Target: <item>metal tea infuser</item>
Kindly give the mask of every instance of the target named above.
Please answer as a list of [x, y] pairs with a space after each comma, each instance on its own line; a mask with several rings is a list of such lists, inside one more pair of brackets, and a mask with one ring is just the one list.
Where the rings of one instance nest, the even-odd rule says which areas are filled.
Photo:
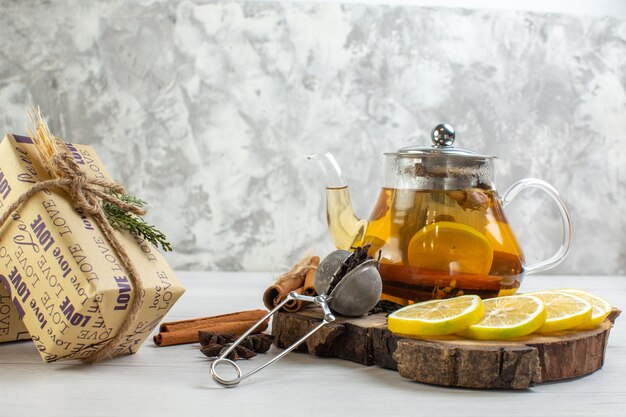
[[[293, 350], [321, 328], [335, 320], [334, 312], [342, 315], [354, 317], [362, 316], [368, 312], [377, 304], [382, 292], [382, 280], [377, 268], [378, 262], [372, 259], [366, 260], [351, 270], [333, 287], [333, 282], [344, 264], [352, 253], [344, 250], [337, 250], [328, 255], [320, 264], [316, 270], [314, 278], [314, 286], [319, 296], [307, 296], [292, 292], [279, 304], [270, 311], [227, 348], [212, 364], [210, 372], [213, 380], [223, 387], [229, 388], [237, 386], [242, 380], [256, 373], [280, 359]], [[278, 355], [260, 366], [244, 374], [236, 363], [226, 357], [263, 322], [274, 314], [291, 300], [300, 300], [313, 303], [322, 308], [323, 318], [319, 324]], [[219, 376], [216, 370], [217, 366], [223, 363], [228, 364], [235, 368], [237, 376], [232, 379], [226, 379]]]

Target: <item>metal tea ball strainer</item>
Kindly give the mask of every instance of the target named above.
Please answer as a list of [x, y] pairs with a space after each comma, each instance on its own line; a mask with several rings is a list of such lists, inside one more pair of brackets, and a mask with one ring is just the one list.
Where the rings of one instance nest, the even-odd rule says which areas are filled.
[[[258, 372], [269, 365], [277, 361], [293, 350], [323, 326], [335, 320], [334, 312], [345, 316], [356, 317], [364, 315], [376, 305], [380, 298], [382, 290], [382, 281], [378, 269], [378, 262], [373, 259], [366, 260], [352, 269], [342, 278], [338, 279], [338, 274], [354, 254], [344, 250], [338, 250], [331, 253], [322, 260], [315, 273], [314, 280], [314, 287], [319, 295], [314, 297], [291, 292], [286, 298], [263, 317], [227, 348], [212, 364], [210, 373], [212, 378], [220, 385], [227, 388], [235, 387], [244, 379]], [[238, 345], [264, 321], [272, 316], [290, 300], [301, 300], [314, 303], [322, 308], [323, 314], [323, 320], [315, 327], [285, 350], [271, 360], [244, 374], [236, 363], [227, 357]], [[237, 376], [232, 379], [225, 379], [219, 376], [216, 370], [217, 366], [222, 363], [226, 363], [235, 368]]]

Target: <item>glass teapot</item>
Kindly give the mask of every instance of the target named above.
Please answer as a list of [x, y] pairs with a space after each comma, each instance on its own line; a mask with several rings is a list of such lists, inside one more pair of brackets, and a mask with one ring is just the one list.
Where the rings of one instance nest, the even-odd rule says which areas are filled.
[[[413, 146], [403, 148], [394, 153], [386, 153], [384, 184], [369, 220], [358, 218], [354, 213], [347, 185], [337, 162], [330, 152], [308, 156], [320, 162], [326, 178], [327, 214], [330, 233], [337, 248], [346, 250], [367, 244], [371, 245], [368, 253], [374, 258], [380, 257], [380, 271], [383, 281], [383, 297], [402, 304], [425, 299], [454, 297], [465, 294], [476, 294], [484, 298], [514, 294], [526, 275], [542, 272], [555, 266], [562, 261], [570, 249], [572, 224], [568, 211], [556, 190], [545, 181], [529, 178], [518, 181], [501, 196], [496, 191], [493, 176], [493, 157], [453, 146], [456, 134], [449, 124], [440, 124], [431, 131], [433, 146]], [[537, 188], [547, 193], [558, 207], [563, 227], [562, 243], [556, 254], [545, 260], [531, 265], [526, 265], [522, 250], [506, 219], [503, 208], [523, 190], [531, 187]]]

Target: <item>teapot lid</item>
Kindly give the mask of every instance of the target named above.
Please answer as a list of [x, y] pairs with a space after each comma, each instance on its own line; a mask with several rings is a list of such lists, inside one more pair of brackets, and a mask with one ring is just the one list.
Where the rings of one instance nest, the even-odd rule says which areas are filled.
[[471, 150], [455, 147], [453, 146], [455, 139], [455, 129], [449, 124], [443, 123], [436, 126], [431, 133], [432, 146], [414, 145], [399, 149], [395, 154], [402, 156], [438, 156], [443, 157], [447, 156], [469, 158], [473, 160], [482, 159], [494, 158], [493, 156], [483, 155]]

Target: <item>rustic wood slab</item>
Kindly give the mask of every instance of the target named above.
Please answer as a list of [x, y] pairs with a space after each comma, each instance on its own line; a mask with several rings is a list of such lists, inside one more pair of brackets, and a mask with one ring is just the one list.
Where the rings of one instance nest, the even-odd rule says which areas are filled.
[[[535, 334], [511, 341], [476, 341], [453, 336], [434, 338], [412, 338], [397, 336], [387, 330], [385, 314], [376, 314], [358, 318], [338, 317], [336, 321], [324, 327], [298, 347], [298, 351], [324, 357], [335, 357], [366, 365], [376, 365], [384, 368], [396, 370], [404, 377], [420, 382], [437, 385], [476, 388], [524, 389], [538, 383], [568, 379], [586, 375], [602, 367], [611, 326], [621, 311], [615, 308], [610, 317], [594, 329], [581, 331], [566, 331], [548, 335]], [[319, 323], [322, 314], [318, 308], [308, 308], [298, 313], [278, 313], [273, 320], [272, 329], [276, 346], [286, 348]]]

